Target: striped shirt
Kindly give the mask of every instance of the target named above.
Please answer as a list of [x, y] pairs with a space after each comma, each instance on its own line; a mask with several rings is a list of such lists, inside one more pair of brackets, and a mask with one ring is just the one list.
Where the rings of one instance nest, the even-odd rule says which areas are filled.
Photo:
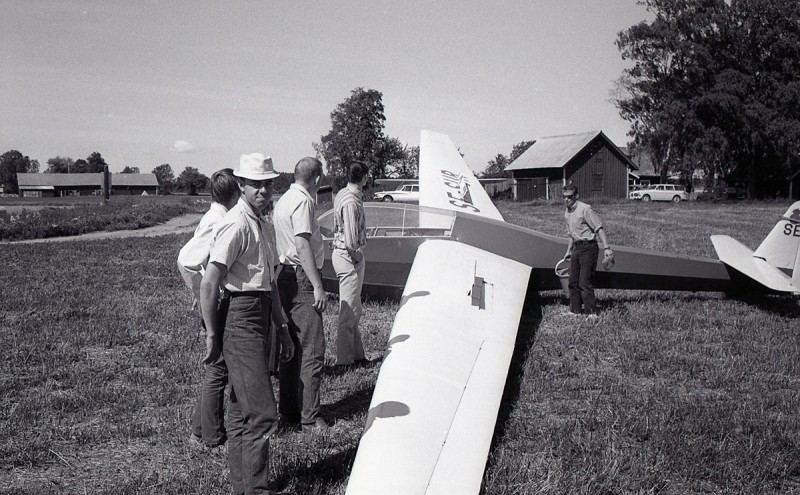
[[564, 216], [566, 221], [568, 233], [573, 241], [591, 241], [596, 239], [596, 232], [602, 227], [602, 223], [600, 219], [589, 205], [580, 201], [576, 201], [572, 209], [566, 208]]
[[271, 221], [255, 212], [245, 198], [241, 197], [238, 202], [219, 223], [209, 257], [209, 263], [216, 262], [226, 266], [228, 271], [224, 279], [224, 286], [230, 292], [254, 291], [270, 291], [275, 267], [277, 263], [275, 235]]
[[354, 252], [366, 245], [366, 236], [365, 217], [363, 203], [363, 195], [358, 184], [347, 183], [347, 187], [339, 191], [334, 202], [334, 226], [333, 247], [337, 249], [343, 249]]

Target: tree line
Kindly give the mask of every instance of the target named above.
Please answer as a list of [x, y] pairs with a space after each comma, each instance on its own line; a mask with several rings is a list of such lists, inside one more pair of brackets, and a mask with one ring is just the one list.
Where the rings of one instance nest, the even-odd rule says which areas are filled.
[[785, 195], [786, 179], [799, 167], [800, 147], [800, 3], [795, 0], [671, 0], [642, 0], [641, 4], [655, 17], [651, 22], [642, 22], [618, 34], [616, 43], [623, 59], [634, 62], [617, 81], [612, 98], [623, 118], [630, 122], [631, 146], [649, 153], [663, 179], [670, 173], [681, 172], [688, 175], [701, 170], [709, 186], [719, 179], [747, 183], [751, 194], [757, 197]]
[[[209, 187], [210, 179], [200, 172], [197, 168], [188, 166], [176, 177], [170, 164], [161, 164], [151, 171], [157, 178], [162, 194], [169, 194], [175, 191], [182, 191], [194, 196]], [[10, 150], [0, 156], [0, 186], [4, 186], [6, 192], [16, 195], [19, 191], [17, 173], [40, 173], [40, 163], [36, 160], [24, 155], [17, 150]], [[85, 159], [75, 160], [71, 158], [58, 156], [48, 159], [44, 173], [63, 173], [67, 174], [82, 173], [101, 173], [108, 164], [99, 152], [93, 152]], [[126, 166], [120, 173], [127, 174], [136, 174], [141, 173], [139, 167]]]

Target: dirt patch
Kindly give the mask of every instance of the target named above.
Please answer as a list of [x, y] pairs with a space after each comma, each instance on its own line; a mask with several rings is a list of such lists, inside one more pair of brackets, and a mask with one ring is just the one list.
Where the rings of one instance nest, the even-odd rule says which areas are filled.
[[107, 231], [95, 232], [73, 236], [47, 238], [16, 241], [0, 241], [0, 244], [27, 244], [47, 242], [57, 242], [83, 240], [97, 240], [117, 238], [142, 237], [147, 237], [188, 232], [193, 232], [203, 215], [204, 214], [188, 214], [173, 218], [162, 224], [145, 228], [133, 230], [124, 230], [108, 232]]

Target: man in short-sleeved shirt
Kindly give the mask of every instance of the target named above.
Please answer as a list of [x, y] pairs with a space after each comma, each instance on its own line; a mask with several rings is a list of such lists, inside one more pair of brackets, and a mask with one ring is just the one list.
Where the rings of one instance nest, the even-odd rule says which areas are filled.
[[[240, 195], [239, 186], [231, 168], [226, 168], [213, 173], [211, 179], [211, 191], [212, 203], [207, 213], [202, 217], [192, 237], [180, 250], [177, 261], [179, 270], [187, 286], [192, 291], [195, 303], [200, 302], [200, 286], [206, 268], [217, 227], [228, 211], [236, 205]], [[228, 371], [222, 355], [216, 361], [205, 365], [200, 396], [192, 418], [192, 442], [212, 448], [220, 446], [227, 441], [227, 432], [224, 425], [224, 407], [225, 391], [228, 381]]]
[[289, 332], [295, 344], [296, 352], [293, 359], [281, 364], [279, 376], [280, 380], [280, 411], [282, 421], [291, 424], [301, 424], [303, 430], [312, 432], [325, 430], [328, 426], [320, 414], [320, 388], [324, 363], [325, 345], [322, 315], [326, 305], [326, 296], [322, 285], [321, 270], [324, 259], [324, 249], [321, 234], [315, 212], [315, 196], [322, 173], [322, 163], [315, 158], [305, 157], [296, 164], [294, 172], [295, 181], [275, 205], [273, 216], [281, 266], [277, 284], [284, 310], [289, 317]]
[[[241, 197], [219, 223], [201, 286], [201, 307], [207, 332], [205, 363], [214, 362], [223, 349], [231, 386], [229, 417], [228, 453], [231, 481], [235, 493], [269, 493], [269, 438], [277, 427], [277, 408], [272, 388], [268, 359], [273, 340], [270, 335], [270, 322], [274, 322], [278, 330], [284, 360], [291, 357], [293, 346], [280, 310], [272, 305], [273, 299], [278, 306], [273, 274], [276, 259], [270, 223], [263, 218], [263, 212], [271, 200], [273, 179], [279, 175], [274, 172], [271, 159], [259, 153], [241, 156], [239, 168], [233, 174], [238, 178]], [[229, 296], [225, 313], [214, 304], [221, 286]]]
[[602, 243], [604, 251], [607, 256], [613, 255], [608, 243], [602, 223], [600, 219], [588, 204], [578, 201], [578, 191], [576, 186], [570, 182], [563, 187], [563, 196], [566, 206], [564, 217], [566, 222], [568, 234], [568, 245], [565, 259], [570, 260], [569, 286], [570, 300], [570, 312], [575, 314], [586, 313], [590, 315], [596, 315], [596, 301], [594, 293], [594, 281], [598, 258], [598, 237]]

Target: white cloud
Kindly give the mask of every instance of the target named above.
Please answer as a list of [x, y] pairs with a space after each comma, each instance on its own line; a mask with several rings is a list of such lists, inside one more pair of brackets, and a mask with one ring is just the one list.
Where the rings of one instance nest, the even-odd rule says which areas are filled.
[[181, 140], [177, 140], [173, 145], [172, 149], [180, 153], [190, 153], [196, 150], [196, 147], [187, 141]]

